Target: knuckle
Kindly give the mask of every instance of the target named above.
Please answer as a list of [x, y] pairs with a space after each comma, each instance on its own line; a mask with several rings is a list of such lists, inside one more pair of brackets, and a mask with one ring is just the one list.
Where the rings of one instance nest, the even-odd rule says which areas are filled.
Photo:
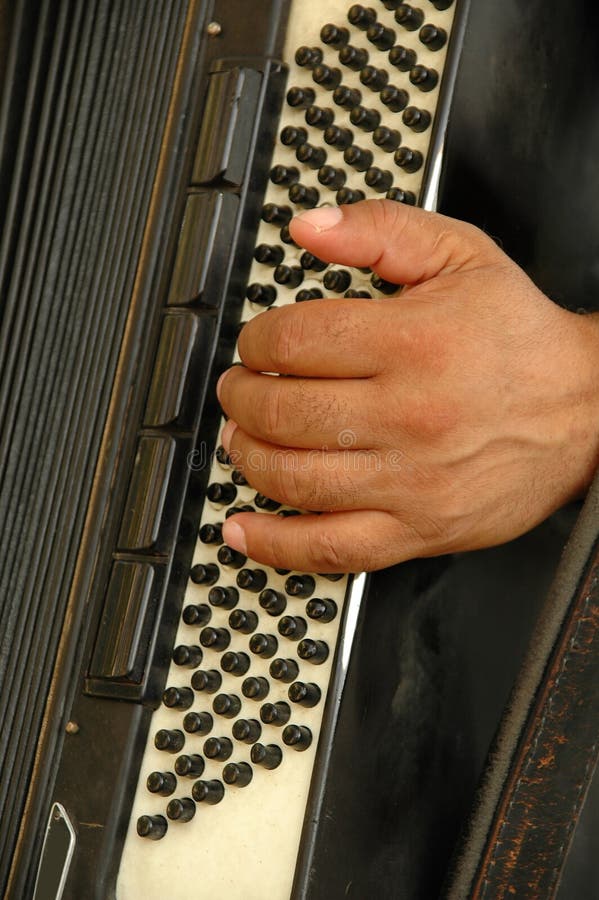
[[433, 398], [429, 396], [420, 400], [416, 400], [411, 403], [405, 415], [405, 426], [411, 435], [427, 443], [448, 437], [454, 434], [459, 423], [459, 412], [448, 398]]
[[411, 221], [413, 214], [410, 206], [385, 199], [375, 201], [372, 207], [377, 226], [381, 229], [383, 234], [392, 235], [394, 240], [398, 238]]
[[340, 418], [343, 411], [339, 398], [332, 393], [326, 393], [321, 390], [314, 390], [314, 383], [307, 379], [299, 379], [291, 386], [289, 404], [294, 417], [304, 432], [309, 432], [317, 434], [321, 433], [324, 425]]
[[275, 443], [280, 434], [285, 422], [285, 405], [283, 392], [277, 378], [272, 378], [273, 383], [269, 386], [269, 390], [264, 393], [260, 413], [260, 418], [262, 423], [262, 427], [268, 439]]
[[280, 315], [272, 320], [270, 339], [270, 357], [275, 371], [286, 372], [292, 368], [294, 360], [297, 356], [298, 350], [302, 346], [304, 331], [304, 316], [299, 303], [297, 307], [283, 308]]
[[283, 459], [279, 459], [277, 464], [272, 473], [273, 483], [271, 489], [271, 495], [277, 500], [293, 507], [301, 507], [305, 505], [305, 481], [303, 473], [299, 471], [295, 460], [291, 457], [295, 455], [294, 451], [288, 451]]
[[309, 559], [313, 560], [315, 571], [322, 572], [332, 572], [343, 571], [346, 567], [346, 557], [337, 535], [325, 529], [317, 528], [308, 532], [307, 538]]

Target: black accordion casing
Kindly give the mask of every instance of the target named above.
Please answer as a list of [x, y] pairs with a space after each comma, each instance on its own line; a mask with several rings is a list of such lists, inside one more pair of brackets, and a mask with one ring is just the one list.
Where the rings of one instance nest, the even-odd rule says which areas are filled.
[[[111, 3], [107, 0], [0, 0], [0, 522], [3, 529], [0, 614], [0, 891], [10, 900], [32, 898], [51, 801], [61, 802], [77, 826], [77, 841], [65, 888], [64, 900], [113, 898], [120, 854], [152, 708], [160, 701], [208, 475], [185, 464], [196, 443], [215, 444], [219, 414], [214, 391], [217, 377], [231, 360], [286, 83], [281, 57], [288, 7], [286, 0], [185, 0]], [[434, 898], [443, 892], [491, 745], [578, 509], [572, 506], [512, 543], [486, 551], [407, 563], [369, 576], [327, 769], [320, 817], [299, 857], [296, 895], [312, 899], [345, 897]], [[451, 106], [438, 203], [439, 211], [473, 222], [494, 237], [552, 299], [573, 310], [599, 310], [599, 52], [599, 12], [586, 0], [550, 11], [542, 0], [471, 0]], [[104, 605], [112, 563], [131, 563], [142, 581], [153, 564], [152, 581], [139, 593], [139, 628], [126, 678], [103, 679], [111, 637], [99, 638], [107, 614]], [[172, 448], [157, 445], [173, 398], [161, 397], [148, 407], [154, 363], [166, 318], [174, 340], [201, 352], [175, 416], [167, 424]], [[591, 840], [597, 845], [599, 795], [594, 783], [575, 837], [559, 897], [599, 896]], [[150, 501], [163, 504], [165, 526], [148, 538], [132, 510], [128, 527], [138, 547], [121, 539], [135, 461], [142, 457], [151, 477], [168, 472], [168, 496]], [[243, 100], [234, 140], [223, 163], [210, 143], [197, 147], [204, 117], [211, 111], [208, 82], [217, 73]], [[185, 216], [194, 223], [193, 272], [179, 255], [178, 241]], [[192, 282], [197, 303], [192, 326], [181, 297]], [[225, 23], [227, 53], [223, 53], [210, 23]], [[215, 215], [220, 226], [210, 232], [203, 223]]]

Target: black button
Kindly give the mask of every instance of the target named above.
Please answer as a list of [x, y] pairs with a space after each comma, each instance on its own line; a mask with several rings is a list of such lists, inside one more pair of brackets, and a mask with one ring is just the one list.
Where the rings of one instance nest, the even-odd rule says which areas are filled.
[[424, 19], [424, 13], [420, 10], [402, 2], [395, 10], [395, 21], [409, 31], [414, 31], [420, 28]]
[[161, 729], [156, 733], [154, 741], [155, 747], [159, 750], [171, 753], [177, 753], [181, 751], [185, 743], [185, 736], [180, 730], [176, 729], [172, 730], [166, 729]]
[[308, 133], [306, 129], [302, 127], [287, 126], [281, 131], [280, 138], [281, 142], [286, 146], [298, 146], [307, 141], [308, 137]]
[[258, 623], [258, 618], [256, 613], [252, 610], [244, 610], [236, 609], [231, 614], [229, 618], [229, 625], [231, 628], [244, 634], [249, 634], [256, 630]]
[[137, 682], [141, 681], [145, 652], [141, 625], [151, 612], [151, 604], [154, 570], [150, 564], [118, 561], [113, 564], [100, 627], [90, 667], [90, 676], [100, 678], [123, 679]]
[[315, 83], [328, 90], [334, 90], [339, 84], [341, 80], [341, 72], [339, 69], [322, 64], [320, 64], [313, 69], [312, 73], [312, 77]]
[[353, 108], [350, 114], [350, 121], [354, 126], [358, 127], [364, 131], [369, 132], [374, 131], [380, 123], [381, 116], [377, 110], [372, 109], [368, 109], [362, 106]]
[[369, 26], [373, 24], [376, 20], [376, 13], [374, 9], [359, 4], [355, 4], [350, 7], [347, 15], [349, 23], [363, 30], [367, 30]]
[[226, 761], [231, 755], [233, 749], [233, 745], [230, 739], [225, 737], [218, 738], [214, 737], [212, 738], [208, 738], [204, 744], [204, 755], [210, 759], [215, 759], [219, 761]]
[[229, 610], [236, 606], [239, 600], [239, 593], [236, 588], [230, 586], [226, 587], [220, 586], [216, 586], [211, 588], [208, 595], [209, 603], [213, 606]]
[[252, 767], [247, 763], [242, 762], [238, 763], [230, 763], [225, 766], [223, 770], [223, 780], [226, 784], [241, 787], [247, 786], [251, 782], [253, 774]]
[[417, 56], [414, 50], [401, 45], [397, 45], [390, 50], [389, 55], [389, 62], [400, 71], [407, 72], [416, 65], [417, 60]]
[[348, 29], [344, 27], [340, 27], [333, 24], [327, 24], [321, 28], [320, 37], [323, 43], [336, 49], [338, 49], [345, 45], [349, 40], [350, 35]]
[[345, 186], [336, 193], [336, 201], [338, 205], [351, 204], [361, 201], [365, 199], [364, 191], [351, 189]]
[[187, 395], [194, 350], [197, 346], [193, 377], [195, 381], [201, 381], [207, 370], [208, 351], [213, 339], [214, 325], [210, 319], [200, 319], [191, 313], [177, 315], [169, 314], [164, 317], [156, 359], [144, 417], [144, 426], [157, 427], [173, 424], [183, 427], [189, 426], [193, 420], [195, 410]]
[[242, 685], [242, 692], [245, 697], [249, 699], [258, 700], [264, 699], [268, 695], [270, 688], [268, 680], [261, 676], [256, 677], [249, 677], [245, 679]]
[[311, 106], [306, 111], [305, 116], [306, 124], [319, 128], [323, 130], [334, 122], [334, 113], [331, 109], [318, 107], [319, 106]]
[[202, 543], [219, 545], [223, 543], [222, 532], [222, 523], [206, 523], [199, 529], [199, 538]]
[[328, 658], [329, 652], [328, 646], [324, 641], [305, 638], [299, 644], [297, 650], [298, 656], [303, 660], [317, 665], [321, 664]]
[[365, 66], [360, 73], [360, 80], [362, 84], [377, 92], [382, 90], [386, 85], [388, 81], [388, 74], [386, 70], [377, 68], [373, 66]]
[[306, 143], [300, 145], [296, 150], [296, 157], [299, 161], [313, 169], [317, 169], [326, 163], [327, 156], [326, 151], [322, 148], [314, 146], [306, 142]]
[[341, 293], [347, 289], [351, 283], [351, 275], [349, 271], [345, 270], [335, 270], [331, 269], [325, 273], [323, 280], [323, 284], [326, 290]]
[[238, 740], [248, 744], [252, 744], [259, 740], [261, 733], [261, 725], [259, 721], [255, 719], [238, 719], [234, 724], [232, 728], [233, 737]]
[[206, 625], [210, 621], [212, 613], [210, 607], [206, 604], [197, 604], [199, 605], [190, 604], [183, 609], [182, 618], [185, 624], [190, 625], [196, 625], [200, 627]]
[[321, 691], [317, 684], [311, 683], [296, 682], [289, 687], [288, 694], [291, 701], [307, 708], [311, 708], [315, 706], [320, 702], [321, 696]]
[[264, 307], [269, 307], [275, 302], [277, 295], [276, 289], [271, 285], [263, 285], [258, 283], [254, 283], [249, 285], [246, 292], [246, 297], [251, 302]]
[[188, 733], [200, 736], [208, 734], [213, 729], [213, 719], [210, 713], [204, 712], [199, 713], [193, 712], [188, 712], [184, 718], [183, 723], [184, 730]]
[[370, 167], [365, 174], [365, 183], [376, 191], [382, 193], [386, 192], [393, 184], [393, 176], [391, 172], [387, 170], [382, 170], [377, 167]]
[[224, 544], [219, 547], [217, 555], [219, 562], [223, 565], [236, 569], [241, 568], [247, 562], [247, 557], [238, 551]]
[[204, 802], [213, 805], [217, 804], [223, 799], [224, 793], [224, 787], [218, 779], [204, 781], [197, 781], [192, 788], [192, 797], [197, 802]]
[[279, 616], [285, 610], [287, 601], [283, 594], [272, 589], [266, 589], [260, 594], [259, 599], [260, 606], [271, 616]]
[[310, 575], [304, 575], [291, 575], [286, 581], [285, 586], [285, 590], [290, 596], [308, 598], [315, 590], [315, 579]]
[[134, 467], [121, 525], [118, 545], [121, 550], [148, 550], [153, 549], [163, 553], [167, 548], [163, 525], [166, 500], [173, 467], [175, 452], [175, 439], [165, 436], [163, 437], [143, 437], [139, 440]]
[[254, 251], [254, 258], [257, 262], [274, 267], [278, 265], [283, 261], [285, 254], [284, 249], [279, 245], [259, 244]]
[[335, 90], [333, 94], [333, 100], [336, 104], [345, 109], [350, 110], [361, 103], [362, 97], [361, 93], [358, 89], [350, 88], [344, 85], [339, 85]]
[[291, 87], [287, 94], [287, 103], [293, 108], [300, 109], [304, 109], [314, 104], [315, 98], [315, 91], [311, 88]]
[[168, 687], [163, 694], [163, 704], [168, 708], [186, 710], [193, 704], [194, 698], [193, 692], [190, 688], [184, 687]]
[[[262, 494], [258, 493], [255, 495], [254, 502], [259, 509], [270, 511], [275, 511], [280, 508], [281, 504], [277, 501], [271, 499]], [[310, 266], [304, 266], [302, 261], [303, 255], [301, 256], [300, 262], [304, 268], [310, 268]]]
[[[300, 266], [295, 266], [281, 265], [277, 266], [273, 274], [274, 280], [279, 284], [285, 285], [289, 288], [297, 287], [303, 281], [304, 273]], [[298, 188], [303, 192], [312, 191], [315, 189], [307, 189], [299, 185], [294, 185], [289, 193]]]
[[215, 628], [208, 626], [200, 631], [200, 644], [205, 648], [210, 648], [217, 651], [225, 650], [229, 645], [231, 637], [229, 631], [225, 628]]
[[201, 664], [203, 656], [201, 648], [194, 645], [179, 645], [173, 650], [172, 659], [176, 665], [183, 667], [195, 669]]
[[214, 191], [188, 195], [168, 300], [169, 306], [188, 305], [199, 301], [205, 308], [218, 308], [222, 300], [228, 261], [230, 257], [239, 202], [239, 198], [231, 193], [222, 193]]
[[[295, 183], [289, 190], [288, 195], [290, 202], [308, 208], [313, 208], [319, 203], [319, 193], [317, 189], [313, 187], [309, 187], [299, 183]], [[277, 274], [279, 269], [284, 269], [290, 272], [294, 272], [294, 267], [287, 267], [278, 267], [275, 271], [275, 281], [282, 284], [287, 284], [291, 286], [297, 286], [297, 284], [292, 284], [293, 279], [287, 276], [283, 281]]]
[[208, 487], [206, 491], [207, 499], [212, 503], [220, 505], [227, 505], [232, 503], [236, 499], [237, 491], [236, 486], [229, 482], [219, 483], [221, 482], [213, 482]]
[[443, 47], [447, 41], [447, 32], [443, 29], [430, 24], [422, 27], [419, 33], [420, 40], [429, 50], [438, 51]]
[[312, 733], [309, 727], [292, 724], [285, 727], [282, 737], [285, 745], [299, 751], [304, 751], [312, 744]]
[[299, 640], [304, 637], [307, 629], [307, 624], [303, 618], [296, 616], [285, 616], [279, 621], [278, 630], [281, 635], [291, 640]]
[[295, 302], [301, 302], [314, 299], [320, 298], [324, 297], [320, 289], [305, 289], [300, 291], [299, 291], [295, 298]]
[[248, 671], [250, 664], [250, 660], [246, 653], [241, 652], [227, 651], [221, 659], [221, 668], [226, 672], [238, 676], [242, 676]]
[[337, 614], [337, 605], [333, 600], [325, 598], [324, 599], [314, 598], [306, 604], [306, 613], [309, 618], [323, 623], [327, 623], [333, 620]]
[[[288, 187], [298, 181], [300, 176], [298, 168], [294, 166], [275, 165], [271, 170], [270, 175], [271, 182], [277, 185]], [[270, 262], [270, 259], [265, 259], [263, 252], [256, 255], [259, 248], [256, 248], [255, 258], [260, 262]], [[261, 248], [266, 246], [270, 256], [273, 250], [266, 245], [259, 245]], [[283, 253], [282, 248], [278, 249]]]
[[400, 147], [394, 155], [394, 160], [397, 165], [404, 169], [404, 171], [411, 173], [418, 171], [423, 166], [423, 156], [419, 151], [411, 149], [407, 147]]
[[399, 131], [390, 128], [386, 126], [382, 126], [375, 129], [372, 137], [375, 144], [386, 152], [392, 152], [401, 144], [401, 135]]
[[262, 76], [259, 72], [245, 68], [236, 68], [224, 72], [210, 74], [207, 98], [202, 118], [202, 127], [191, 180], [195, 184], [209, 183], [219, 176], [235, 186], [242, 183], [248, 156], [247, 150], [257, 115]]
[[168, 818], [175, 821], [183, 822], [183, 823], [191, 820], [195, 814], [196, 809], [195, 804], [190, 798], [178, 798], [170, 801], [166, 810]]
[[297, 662], [289, 658], [285, 659], [281, 658], [275, 658], [270, 665], [269, 671], [272, 678], [288, 684], [292, 682], [298, 677], [299, 669]]
[[242, 568], [237, 575], [236, 582], [239, 587], [254, 593], [259, 593], [265, 587], [267, 580], [267, 576], [265, 570], [257, 569]]
[[366, 149], [361, 148], [356, 145], [352, 145], [344, 151], [344, 161], [353, 168], [359, 171], [365, 171], [372, 165], [373, 159], [373, 155], [371, 151]]
[[172, 772], [160, 772], [156, 771], [149, 774], [146, 782], [146, 786], [149, 792], [163, 796], [170, 796], [175, 791], [177, 784], [177, 780], [175, 776]]
[[430, 112], [411, 106], [404, 110], [402, 118], [405, 125], [417, 133], [423, 132], [430, 126], [431, 120]]
[[322, 62], [323, 55], [322, 50], [318, 47], [300, 46], [295, 54], [295, 63], [301, 67], [312, 68]]
[[190, 577], [193, 583], [209, 586], [215, 584], [219, 577], [219, 569], [215, 564], [211, 563], [205, 565], [201, 564], [197, 564], [192, 567], [190, 571]]
[[350, 147], [353, 142], [353, 133], [350, 129], [338, 126], [332, 125], [325, 130], [324, 135], [324, 139], [326, 143], [341, 150]]
[[265, 745], [258, 743], [253, 745], [250, 755], [251, 760], [254, 764], [261, 765], [263, 768], [271, 770], [277, 768], [280, 764], [282, 760], [282, 752], [279, 746], [273, 744]]
[[148, 838], [152, 840], [159, 840], [165, 835], [168, 828], [167, 820], [163, 816], [159, 815], [152, 816], [146, 815], [138, 817], [137, 824], [137, 834], [141, 837]]
[[267, 703], [262, 706], [260, 710], [260, 717], [263, 723], [278, 726], [282, 726], [286, 724], [290, 718], [291, 710], [288, 704], [284, 701], [280, 701], [275, 703]]
[[410, 72], [410, 82], [423, 92], [428, 92], [434, 89], [438, 82], [438, 74], [436, 70], [422, 65], [416, 65]]
[[177, 758], [175, 762], [175, 770], [177, 774], [182, 777], [200, 777], [203, 773], [205, 766], [205, 762], [201, 755], [197, 754], [183, 755]]
[[395, 44], [396, 35], [394, 30], [384, 26], [382, 23], [376, 22], [368, 27], [366, 34], [368, 40], [379, 49], [385, 51], [390, 49]]
[[[347, 175], [344, 169], [334, 167], [329, 165], [324, 165], [318, 172], [318, 178], [319, 182], [332, 190], [337, 190], [346, 183]], [[299, 260], [304, 268], [317, 268], [313, 265], [306, 265], [301, 261], [305, 258], [314, 260], [317, 259], [306, 251]], [[318, 259], [319, 266], [320, 264], [323, 270], [328, 264]]]
[[406, 107], [409, 97], [408, 93], [404, 90], [388, 84], [381, 92], [380, 97], [382, 103], [393, 112], [400, 112]]
[[339, 62], [343, 65], [355, 71], [359, 71], [363, 67], [368, 64], [369, 58], [368, 51], [362, 48], [358, 48], [351, 45], [346, 45], [339, 50]]
[[278, 644], [276, 637], [274, 635], [254, 634], [251, 638], [249, 644], [251, 652], [266, 659], [271, 658], [277, 652]]
[[241, 706], [241, 701], [235, 694], [218, 694], [214, 699], [212, 706], [213, 706], [213, 710], [217, 715], [221, 715], [227, 718], [233, 718], [239, 713]]
[[287, 206], [283, 206], [272, 203], [268, 203], [263, 206], [261, 215], [263, 220], [267, 223], [279, 226], [287, 224], [291, 219], [293, 215], [292, 210]]
[[204, 691], [208, 693], [214, 693], [220, 688], [222, 681], [222, 677], [218, 670], [212, 669], [210, 670], [198, 670], [193, 673], [191, 680], [192, 688], [197, 691]]

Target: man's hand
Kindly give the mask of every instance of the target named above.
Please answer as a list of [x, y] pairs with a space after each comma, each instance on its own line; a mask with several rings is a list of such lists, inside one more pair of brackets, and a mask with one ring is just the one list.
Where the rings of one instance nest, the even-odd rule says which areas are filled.
[[257, 561], [281, 567], [320, 572], [373, 570], [410, 558], [478, 548], [504, 542], [528, 530], [587, 487], [599, 460], [599, 322], [595, 316], [578, 316], [561, 309], [545, 297], [487, 236], [470, 225], [385, 200], [306, 212], [290, 223], [294, 240], [321, 259], [355, 267], [370, 267], [387, 281], [407, 285], [398, 298], [316, 300], [272, 310], [255, 318], [242, 330], [238, 348], [245, 367], [231, 368], [219, 381], [219, 399], [229, 418], [222, 440], [251, 485], [265, 495], [313, 514], [288, 518], [247, 512], [229, 518], [222, 529], [225, 541]]

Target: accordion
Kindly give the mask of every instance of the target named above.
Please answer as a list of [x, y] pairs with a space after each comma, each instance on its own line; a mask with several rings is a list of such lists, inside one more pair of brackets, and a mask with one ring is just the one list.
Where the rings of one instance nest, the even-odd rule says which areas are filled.
[[[596, 115], [598, 13], [584, 0], [552, 13], [540, 1], [370, 0], [372, 5], [309, 0], [20, 0], [0, 6], [0, 372], [3, 555], [0, 646], [0, 889], [9, 900], [203, 898], [219, 893], [233, 900], [308, 898], [550, 897], [559, 881], [543, 873], [526, 888], [496, 887], [480, 861], [500, 803], [480, 793], [516, 755], [527, 714], [499, 726], [511, 696], [536, 698], [552, 647], [537, 661], [538, 679], [517, 680], [530, 643], [534, 655], [540, 621], [560, 632], [580, 579], [568, 583], [558, 615], [543, 603], [579, 510], [566, 508], [524, 538], [492, 550], [408, 563], [366, 577], [271, 570], [223, 544], [221, 523], [240, 509], [285, 516], [301, 513], [253, 491], [221, 447], [215, 381], [233, 360], [240, 326], [274, 305], [336, 296], [381, 297], [398, 290], [369, 271], [329, 266], [294, 244], [287, 223], [301, 209], [381, 197], [469, 220], [490, 233], [552, 299], [577, 311], [599, 307], [599, 119]], [[585, 896], [599, 880], [588, 846], [597, 830], [599, 795], [593, 782], [565, 865], [559, 897]], [[588, 526], [579, 570], [591, 551], [592, 526]], [[507, 753], [502, 741], [511, 728], [517, 732]]]

